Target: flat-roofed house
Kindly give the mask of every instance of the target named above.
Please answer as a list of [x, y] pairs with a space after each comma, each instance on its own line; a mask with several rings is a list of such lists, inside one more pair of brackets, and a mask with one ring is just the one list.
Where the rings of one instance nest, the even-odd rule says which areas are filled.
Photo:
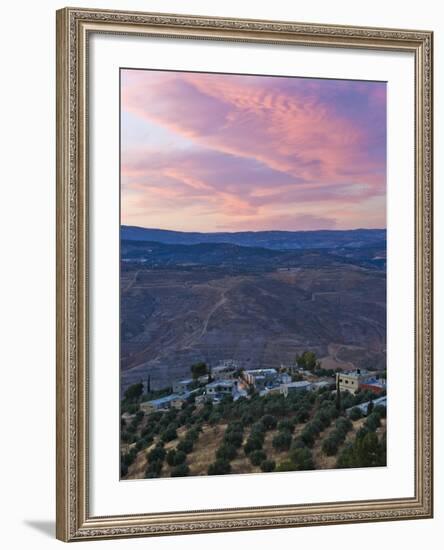
[[186, 379], [182, 380], [176, 381], [173, 384], [173, 392], [181, 394], [189, 392], [192, 388], [194, 383], [196, 382], [192, 379]]
[[206, 385], [205, 388], [206, 395], [210, 396], [211, 398], [215, 398], [222, 397], [225, 395], [233, 395], [237, 385], [236, 381], [232, 380], [217, 380]]
[[289, 374], [284, 372], [279, 375], [279, 379], [282, 385], [283, 384], [288, 384], [292, 382], [292, 378]]
[[171, 394], [166, 396], [156, 399], [144, 402], [140, 404], [140, 409], [144, 412], [150, 412], [158, 410], [166, 410], [173, 406], [173, 402], [180, 398], [177, 394]]
[[211, 375], [214, 380], [233, 379], [235, 378], [239, 369], [235, 367], [229, 366], [219, 365], [211, 369]]
[[183, 404], [186, 400], [189, 395], [191, 395], [189, 393], [185, 394], [175, 395], [176, 398], [170, 402], [170, 407], [173, 407], [177, 409], [181, 409]]
[[312, 389], [312, 384], [307, 381], [295, 381], [297, 382], [292, 382], [288, 384], [284, 384], [280, 386], [280, 391], [286, 398], [289, 393], [298, 392], [303, 392], [308, 391]]
[[211, 368], [211, 375], [214, 380], [229, 379], [233, 379], [237, 378], [237, 374], [241, 368], [240, 364], [238, 361], [231, 359], [221, 361], [218, 365]]
[[278, 374], [275, 368], [270, 368], [268, 369], [257, 369], [247, 370], [243, 372], [243, 377], [246, 382], [252, 386], [257, 390], [265, 389], [265, 386], [272, 385], [277, 380]]
[[348, 391], [354, 395], [361, 387], [363, 383], [364, 385], [368, 380], [372, 378], [371, 374], [364, 370], [356, 369], [357, 370], [338, 373], [336, 373], [336, 382], [339, 387], [339, 391]]

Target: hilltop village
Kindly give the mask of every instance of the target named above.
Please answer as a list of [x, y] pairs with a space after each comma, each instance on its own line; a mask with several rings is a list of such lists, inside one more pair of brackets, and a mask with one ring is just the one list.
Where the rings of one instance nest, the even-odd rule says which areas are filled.
[[367, 390], [376, 396], [385, 393], [386, 386], [385, 381], [373, 372], [357, 370], [333, 373], [333, 378], [329, 372], [321, 371], [310, 372], [299, 366], [289, 367], [282, 367], [278, 370], [273, 368], [243, 370], [235, 360], [229, 360], [222, 363], [212, 369], [206, 374], [197, 377], [176, 381], [172, 387], [172, 392], [155, 399], [145, 401], [140, 404], [140, 409], [146, 413], [157, 410], [166, 410], [172, 407], [179, 408], [193, 395], [196, 404], [210, 401], [216, 404], [226, 397], [230, 397], [235, 401], [241, 397], [248, 398], [256, 394], [262, 397], [272, 394], [281, 394], [286, 397], [288, 393], [295, 392], [311, 391], [323, 388], [332, 389], [339, 385], [340, 391], [348, 391], [354, 394], [359, 390]]
[[386, 383], [380, 372], [359, 370], [333, 371], [322, 369], [313, 352], [305, 352], [291, 365], [278, 368], [244, 370], [235, 360], [226, 360], [211, 368], [203, 362], [192, 365], [190, 378], [174, 381], [170, 388], [151, 390], [149, 380], [130, 386], [126, 391], [121, 404], [121, 475], [123, 479], [264, 472], [385, 465]]

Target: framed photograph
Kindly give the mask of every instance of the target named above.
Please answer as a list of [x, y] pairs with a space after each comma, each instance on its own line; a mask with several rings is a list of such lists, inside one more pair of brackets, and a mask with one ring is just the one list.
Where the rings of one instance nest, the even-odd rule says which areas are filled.
[[57, 11], [57, 537], [63, 541], [423, 518], [432, 517], [432, 32], [67, 8]]

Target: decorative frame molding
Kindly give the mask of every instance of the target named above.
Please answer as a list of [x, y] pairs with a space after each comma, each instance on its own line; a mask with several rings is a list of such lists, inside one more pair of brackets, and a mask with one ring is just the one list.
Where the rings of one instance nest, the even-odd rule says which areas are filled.
[[[57, 12], [57, 461], [57, 538], [66, 541], [105, 538], [211, 532], [359, 522], [429, 518], [433, 515], [432, 410], [432, 260], [432, 173], [432, 53], [433, 33], [428, 31], [404, 30], [270, 21], [66, 8]], [[88, 234], [87, 219], [87, 178], [86, 43], [90, 32], [103, 32], [249, 42], [278, 43], [412, 52], [415, 57], [415, 261], [416, 337], [415, 374], [415, 496], [410, 498], [318, 504], [102, 517], [90, 517], [88, 509], [88, 447], [87, 370], [88, 366], [87, 269]]]

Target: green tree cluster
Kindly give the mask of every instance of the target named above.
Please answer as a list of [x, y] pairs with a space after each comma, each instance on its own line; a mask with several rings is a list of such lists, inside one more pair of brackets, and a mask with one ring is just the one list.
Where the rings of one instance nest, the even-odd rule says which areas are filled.
[[305, 351], [300, 355], [296, 356], [296, 362], [299, 367], [305, 369], [303, 370], [308, 370], [313, 371], [318, 366], [317, 361], [316, 354], [311, 351]]
[[152, 450], [148, 452], [147, 457], [148, 463], [145, 472], [145, 478], [154, 478], [159, 477], [163, 467], [163, 463], [166, 456], [166, 451], [161, 443], [155, 446]]
[[282, 430], [284, 431], [279, 431], [277, 435], [272, 439], [272, 446], [277, 450], [281, 452], [289, 449], [292, 441], [292, 437], [291, 432], [286, 430]]
[[379, 439], [376, 431], [381, 425], [381, 419], [385, 413], [385, 408], [376, 410], [376, 406], [373, 411], [367, 417], [363, 426], [357, 433], [354, 442], [343, 449], [338, 458], [337, 463], [337, 468], [358, 467], [381, 466], [386, 465], [386, 436], [385, 431]]
[[124, 399], [128, 402], [137, 402], [142, 396], [144, 387], [142, 382], [131, 385], [131, 386], [128, 387], [124, 393]]
[[222, 475], [229, 474], [231, 471], [231, 465], [229, 461], [227, 460], [220, 459], [216, 459], [216, 461], [209, 466], [208, 471], [208, 475]]
[[344, 417], [339, 417], [336, 422], [336, 429], [330, 433], [328, 437], [323, 441], [322, 445], [322, 449], [324, 453], [328, 456], [335, 455], [338, 451], [339, 446], [345, 441], [347, 434], [353, 427], [352, 423], [349, 419]]
[[264, 472], [272, 472], [275, 470], [276, 466], [276, 464], [274, 460], [265, 459], [260, 465], [261, 471]]
[[287, 459], [281, 462], [276, 468], [277, 471], [313, 470], [314, 468], [314, 464], [311, 450], [305, 446], [302, 440], [298, 439], [293, 442]]
[[257, 422], [252, 425], [250, 433], [248, 438], [244, 446], [244, 451], [247, 456], [252, 452], [257, 450], [261, 450], [263, 446], [265, 437], [265, 428], [263, 422]]
[[186, 460], [186, 453], [180, 450], [175, 449], [171, 449], [167, 452], [166, 456], [166, 460], [169, 466], [177, 466], [183, 464]]
[[346, 447], [339, 456], [337, 462], [337, 468], [354, 468], [361, 467], [386, 466], [386, 449], [385, 436], [379, 440], [377, 435], [374, 431], [370, 431], [364, 434], [357, 435], [353, 444]]
[[192, 378], [196, 380], [200, 377], [203, 376], [207, 375], [209, 372], [207, 364], [204, 362], [197, 362], [191, 366], [191, 370]]

